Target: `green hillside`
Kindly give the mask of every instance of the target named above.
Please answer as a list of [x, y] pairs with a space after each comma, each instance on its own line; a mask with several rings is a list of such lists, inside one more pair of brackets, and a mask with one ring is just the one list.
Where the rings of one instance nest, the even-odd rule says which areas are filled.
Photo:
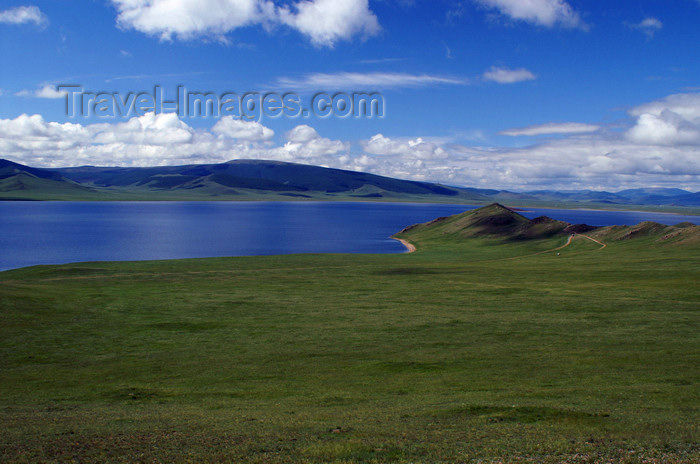
[[521, 193], [501, 190], [455, 187], [426, 182], [409, 181], [366, 173], [299, 164], [260, 160], [234, 160], [225, 163], [150, 167], [97, 167], [89, 166], [53, 169], [39, 169], [0, 159], [0, 200], [143, 201], [210, 201], [215, 200], [238, 201], [389, 201], [451, 203], [481, 205], [496, 201], [519, 207], [588, 208], [627, 210], [633, 205], [635, 209], [674, 212], [685, 214], [700, 214], [699, 203], [700, 194], [678, 189], [633, 189], [615, 193], [591, 191], [537, 191]]
[[38, 169], [0, 159], [0, 199], [59, 200], [344, 200], [377, 200], [454, 202], [485, 201], [486, 197], [475, 192], [430, 183], [401, 180], [366, 173], [273, 161], [239, 160], [218, 164], [132, 168], [98, 167], [85, 167], [54, 169]]
[[0, 273], [0, 462], [482, 463], [695, 463], [700, 461], [700, 285], [700, 231], [688, 223], [673, 227], [645, 224], [572, 234], [545, 220], [527, 222], [517, 213], [494, 206], [409, 229], [400, 235], [419, 245], [416, 253], [393, 255], [299, 255], [123, 263], [91, 263], [35, 267]]
[[221, 164], [142, 168], [67, 168], [58, 170], [62, 175], [81, 183], [88, 183], [105, 187], [140, 185], [148, 185], [154, 188], [193, 187], [206, 179], [232, 188], [241, 188], [265, 190], [311, 191], [336, 193], [356, 190], [368, 185], [390, 192], [413, 194], [431, 194], [453, 196], [458, 194], [457, 190], [429, 183], [400, 180], [366, 173], [281, 162], [249, 160], [236, 160]]
[[31, 168], [23, 165], [0, 159], [0, 199], [35, 200], [72, 199], [76, 200], [95, 197], [99, 194], [96, 190], [79, 184], [68, 179], [56, 172], [48, 170]]
[[410, 226], [401, 232], [402, 236], [423, 240], [442, 241], [449, 239], [475, 237], [491, 238], [507, 240], [519, 240], [545, 238], [562, 232], [571, 224], [545, 217], [530, 220], [514, 211], [497, 203], [473, 210], [457, 215], [437, 219], [425, 224]]

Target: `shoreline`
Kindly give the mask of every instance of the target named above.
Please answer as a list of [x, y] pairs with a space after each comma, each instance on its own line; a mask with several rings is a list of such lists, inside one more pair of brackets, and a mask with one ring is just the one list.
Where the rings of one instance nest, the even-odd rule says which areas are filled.
[[[457, 205], [475, 209], [488, 205], [489, 203], [453, 201], [439, 201], [439, 199], [393, 198], [388, 198], [384, 200], [353, 198], [285, 198], [276, 197], [272, 198], [249, 197], [239, 198], [218, 198], [214, 197], [196, 198], [149, 198], [145, 197], [131, 198], [52, 199], [0, 197], [0, 203], [25, 202], [68, 203], [206, 203], [313, 203], [375, 203], [379, 204], [386, 203], [404, 204], [409, 203], [423, 205]], [[534, 209], [569, 210], [575, 211], [653, 213], [688, 216], [700, 216], [700, 206], [683, 206], [618, 204], [616, 208], [606, 208], [601, 205], [592, 207], [582, 207], [578, 204], [563, 204], [545, 205], [535, 204], [527, 204], [512, 206], [504, 205], [509, 209], [518, 213], [530, 212]]]
[[399, 238], [395, 237], [391, 237], [391, 238], [400, 242], [405, 246], [407, 250], [405, 253], [412, 253], [416, 251], [416, 249], [415, 245], [404, 239]]

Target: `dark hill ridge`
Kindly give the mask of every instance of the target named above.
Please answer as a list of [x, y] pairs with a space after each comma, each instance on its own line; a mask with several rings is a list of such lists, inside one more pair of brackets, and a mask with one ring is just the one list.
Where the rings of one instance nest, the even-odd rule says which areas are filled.
[[696, 207], [700, 206], [700, 194], [680, 189], [654, 188], [624, 190], [616, 193], [586, 190], [576, 191], [558, 191], [542, 190], [521, 193], [501, 190], [453, 187], [433, 183], [403, 180], [366, 173], [284, 162], [259, 160], [236, 160], [218, 164], [151, 167], [98, 167], [90, 166], [49, 169], [34, 168], [0, 158], [0, 199], [85, 200], [153, 200], [268, 199], [275, 200], [309, 198], [320, 200], [358, 199], [412, 200], [480, 204], [496, 202], [515, 202], [532, 206], [556, 202], [560, 208], [563, 202], [572, 206], [632, 205]]
[[504, 241], [513, 241], [542, 239], [560, 235], [585, 234], [602, 241], [620, 241], [641, 238], [647, 239], [660, 243], [681, 243], [685, 244], [700, 243], [700, 227], [689, 223], [681, 223], [675, 226], [668, 226], [652, 222], [643, 222], [634, 226], [615, 226], [599, 228], [583, 224], [571, 224], [544, 216], [530, 220], [511, 209], [498, 203], [493, 204], [448, 217], [442, 217], [426, 223], [409, 226], [398, 233], [395, 237], [419, 242], [424, 240], [457, 241], [472, 238], [483, 238]]
[[616, 192], [596, 191], [587, 190], [567, 191], [541, 190], [524, 192], [529, 198], [543, 201], [565, 201], [609, 204], [659, 205], [696, 206], [700, 205], [700, 192], [694, 193], [690, 191], [674, 188], [642, 188], [638, 189], [629, 189]]
[[679, 244], [683, 245], [700, 244], [700, 226], [689, 223], [680, 223], [674, 226], [668, 226], [654, 222], [646, 221], [636, 225], [630, 226], [611, 226], [598, 229], [590, 234], [594, 238], [608, 242], [636, 240], [647, 240], [654, 244]]
[[174, 188], [181, 187], [192, 188], [210, 181], [231, 188], [285, 191], [315, 191], [333, 193], [352, 191], [372, 186], [379, 190], [399, 193], [455, 196], [459, 194], [459, 190], [429, 183], [401, 180], [365, 173], [282, 162], [249, 160], [237, 160], [219, 164], [176, 166], [145, 168], [103, 168], [87, 167], [58, 169], [57, 172], [77, 182], [93, 184], [100, 187], [149, 186], [153, 188]]
[[4, 159], [0, 159], [0, 180], [6, 179], [14, 176], [23, 174], [37, 178], [58, 181], [65, 180], [62, 175], [55, 171], [37, 168], [33, 168]]
[[1, 195], [0, 199], [57, 199], [63, 197], [94, 195], [94, 189], [81, 185], [65, 177], [56, 171], [29, 167], [0, 158], [0, 194], [4, 192], [11, 193], [7, 196]]
[[[271, 193], [288, 197], [329, 198], [339, 195], [352, 198], [454, 198], [463, 201], [484, 201], [487, 197], [465, 190], [432, 183], [396, 179], [367, 173], [282, 162], [254, 160], [237, 160], [219, 164], [129, 168], [125, 167], [96, 167], [90, 166], [53, 169], [37, 169], [4, 160], [0, 161], [0, 190], [0, 198], [12, 198], [12, 193], [50, 195], [53, 188], [58, 194], [55, 199], [60, 199], [66, 188], [80, 186], [99, 195], [98, 200], [128, 195], [139, 198], [166, 198], [191, 196], [196, 199], [205, 199], [209, 197], [235, 197], [239, 195], [263, 195]], [[19, 176], [50, 180], [56, 184], [32, 183], [21, 185], [16, 181], [23, 180]]]
[[498, 238], [508, 240], [519, 240], [549, 237], [563, 232], [572, 224], [542, 216], [531, 220], [497, 202], [487, 206], [452, 216], [440, 218], [424, 224], [419, 224], [408, 227], [401, 231], [400, 234], [419, 235], [424, 234], [448, 236], [458, 239], [472, 237], [483, 237]]

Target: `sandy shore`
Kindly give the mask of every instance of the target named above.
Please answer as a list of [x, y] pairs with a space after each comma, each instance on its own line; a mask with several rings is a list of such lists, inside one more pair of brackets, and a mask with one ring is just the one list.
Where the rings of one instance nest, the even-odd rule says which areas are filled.
[[406, 240], [394, 237], [390, 237], [401, 242], [407, 249], [407, 253], [412, 253], [416, 251], [416, 247], [412, 244]]

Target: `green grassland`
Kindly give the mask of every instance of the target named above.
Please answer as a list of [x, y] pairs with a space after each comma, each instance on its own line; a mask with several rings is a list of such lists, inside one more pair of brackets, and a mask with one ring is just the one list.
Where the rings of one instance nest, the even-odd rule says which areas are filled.
[[399, 235], [415, 244], [418, 252], [398, 255], [302, 255], [124, 263], [93, 263], [35, 267], [0, 273], [0, 462], [130, 462], [379, 463], [494, 462], [571, 463], [692, 463], [700, 461], [700, 235], [697, 227], [643, 224], [635, 228], [606, 228], [585, 234], [606, 244], [606, 248], [578, 233], [564, 249], [569, 236], [558, 222], [528, 223], [493, 206], [483, 210], [409, 229]]

